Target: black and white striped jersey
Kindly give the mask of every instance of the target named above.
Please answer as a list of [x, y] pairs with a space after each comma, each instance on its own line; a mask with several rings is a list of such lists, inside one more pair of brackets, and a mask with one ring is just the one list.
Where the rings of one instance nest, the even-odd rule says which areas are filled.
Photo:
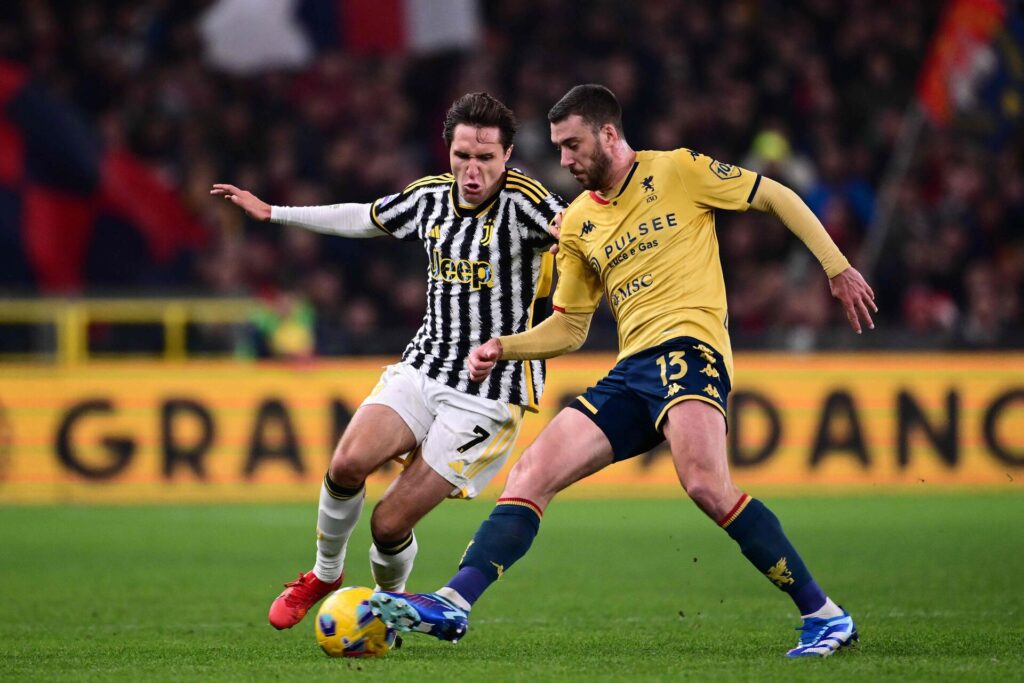
[[522, 332], [548, 315], [554, 262], [547, 249], [555, 242], [548, 232], [548, 224], [567, 204], [536, 180], [515, 169], [508, 169], [498, 192], [474, 208], [459, 205], [457, 187], [451, 174], [425, 177], [409, 185], [403, 192], [376, 200], [370, 208], [374, 224], [399, 240], [421, 240], [428, 257], [426, 311], [421, 327], [403, 353], [403, 360], [436, 380], [465, 393], [518, 404], [535, 411], [544, 389], [544, 361], [499, 361], [490, 376], [482, 383], [469, 382], [466, 362], [471, 349], [493, 337]]

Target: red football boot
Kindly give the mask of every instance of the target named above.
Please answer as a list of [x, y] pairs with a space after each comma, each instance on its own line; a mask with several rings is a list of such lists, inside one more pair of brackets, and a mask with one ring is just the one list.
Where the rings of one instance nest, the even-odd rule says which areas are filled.
[[317, 578], [312, 570], [304, 574], [300, 574], [297, 580], [285, 584], [286, 588], [272, 603], [268, 615], [269, 623], [277, 629], [291, 628], [302, 620], [310, 608], [327, 595], [342, 586], [343, 576], [333, 583], [326, 583]]

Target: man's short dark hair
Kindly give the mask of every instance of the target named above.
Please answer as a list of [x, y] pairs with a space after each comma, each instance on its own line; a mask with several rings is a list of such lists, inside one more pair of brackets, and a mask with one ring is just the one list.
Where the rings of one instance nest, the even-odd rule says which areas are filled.
[[620, 104], [614, 94], [607, 87], [597, 84], [586, 84], [573, 87], [550, 109], [547, 120], [551, 123], [558, 123], [573, 115], [578, 115], [596, 131], [605, 124], [611, 124], [622, 134], [622, 112]]
[[467, 93], [456, 100], [447, 111], [443, 131], [443, 137], [447, 146], [451, 146], [456, 125], [465, 124], [477, 127], [498, 127], [500, 134], [500, 143], [505, 151], [511, 146], [518, 127], [518, 122], [513, 112], [499, 100], [484, 92]]

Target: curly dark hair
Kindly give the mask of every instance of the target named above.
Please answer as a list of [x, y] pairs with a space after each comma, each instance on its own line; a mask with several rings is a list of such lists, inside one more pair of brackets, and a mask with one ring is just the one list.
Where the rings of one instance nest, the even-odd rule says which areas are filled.
[[500, 142], [504, 150], [508, 150], [512, 143], [518, 127], [518, 122], [513, 112], [499, 100], [484, 92], [476, 92], [463, 95], [454, 102], [446, 113], [443, 132], [443, 137], [447, 146], [451, 146], [455, 128], [459, 123], [480, 127], [497, 127], [500, 132]]

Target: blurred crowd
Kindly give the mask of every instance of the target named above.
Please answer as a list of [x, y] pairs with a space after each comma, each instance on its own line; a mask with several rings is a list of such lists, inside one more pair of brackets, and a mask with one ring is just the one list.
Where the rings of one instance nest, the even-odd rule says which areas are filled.
[[[210, 3], [184, 0], [64, 3], [57, 0], [21, 0], [0, 11], [0, 54], [24, 63], [48, 86], [81, 108], [109, 144], [124, 144], [162, 173], [209, 229], [211, 238], [157, 294], [259, 297], [267, 306], [254, 326], [256, 354], [396, 353], [420, 323], [424, 306], [426, 257], [418, 246], [382, 239], [348, 241], [249, 220], [234, 207], [207, 194], [212, 182], [230, 182], [280, 206], [369, 201], [397, 191], [418, 177], [448, 170], [440, 123], [448, 104], [464, 91], [487, 90], [509, 104], [522, 122], [512, 161], [569, 199], [579, 191], [548, 142], [547, 110], [572, 84], [604, 82], [623, 104], [626, 136], [636, 150], [687, 147], [768, 175], [791, 186], [805, 199], [852, 262], [866, 272], [878, 297], [877, 333], [854, 340], [813, 256], [775, 219], [753, 212], [718, 216], [719, 238], [729, 294], [730, 328], [737, 348], [821, 349], [863, 346], [1008, 348], [1024, 345], [1021, 302], [1024, 283], [1024, 146], [1020, 132], [997, 146], [958, 127], [922, 130], [908, 172], [895, 187], [889, 231], [873, 260], [867, 250], [881, 203], [880, 190], [941, 10], [941, 3], [909, 0], [683, 1], [488, 0], [479, 4], [483, 23], [482, 45], [476, 50], [355, 57], [338, 50], [321, 51], [309, 68], [239, 77], [221, 73], [207, 64], [196, 21]], [[596, 320], [589, 348], [614, 348], [614, 325], [606, 309]], [[109, 292], [118, 277], [94, 271], [89, 291], [132, 294], [148, 287], [146, 280]]]

